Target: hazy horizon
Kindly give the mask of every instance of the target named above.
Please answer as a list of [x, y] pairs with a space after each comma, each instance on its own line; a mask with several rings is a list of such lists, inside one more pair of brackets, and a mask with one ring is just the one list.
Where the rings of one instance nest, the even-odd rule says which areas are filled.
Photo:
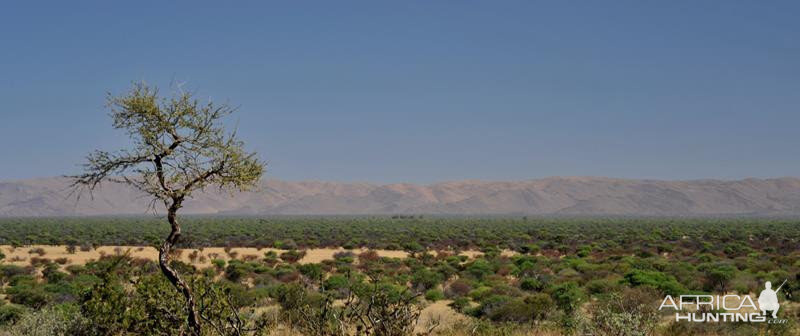
[[[557, 179], [599, 179], [641, 181], [678, 182], [707, 181], [718, 181], [729, 182], [749, 180], [753, 179], [757, 180], [800, 179], [800, 175], [794, 176], [787, 175], [783, 176], [759, 177], [723, 178], [716, 178], [712, 177], [702, 178], [676, 179], [624, 177], [583, 175], [581, 176], [548, 176], [514, 179], [482, 179], [478, 178], [448, 179], [443, 180], [422, 182], [412, 181], [380, 181], [358, 180], [325, 180], [309, 178], [307, 179], [285, 179], [272, 176], [267, 176], [258, 183], [263, 183], [272, 181], [279, 182], [298, 183], [309, 182], [347, 184], [395, 185], [400, 184], [407, 184], [425, 186], [439, 184], [467, 182], [492, 183], [517, 182]], [[0, 183], [26, 181], [44, 180], [58, 178], [72, 178], [69, 176], [62, 175], [60, 176], [44, 176], [14, 179], [6, 179], [0, 178]], [[106, 182], [110, 185], [114, 182]]]

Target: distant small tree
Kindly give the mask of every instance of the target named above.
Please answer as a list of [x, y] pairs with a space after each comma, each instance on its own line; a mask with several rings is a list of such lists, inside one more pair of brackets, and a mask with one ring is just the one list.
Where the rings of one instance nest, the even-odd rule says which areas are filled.
[[189, 329], [195, 334], [200, 334], [201, 324], [191, 289], [169, 263], [171, 250], [181, 235], [181, 228], [177, 218], [178, 211], [193, 192], [211, 186], [223, 189], [244, 191], [255, 185], [263, 173], [264, 166], [253, 153], [244, 152], [242, 141], [237, 139], [235, 133], [227, 133], [220, 120], [235, 110], [227, 104], [200, 103], [191, 93], [179, 92], [168, 98], [159, 97], [158, 90], [137, 82], [127, 94], [117, 97], [109, 95], [108, 100], [114, 129], [124, 129], [133, 141], [133, 148], [112, 152], [96, 151], [88, 155], [83, 174], [74, 176], [73, 187], [93, 190], [105, 181], [129, 185], [154, 198], [151, 207], [160, 202], [164, 204], [171, 230], [159, 250], [159, 264], [162, 272], [170, 282], [186, 299]]
[[714, 264], [706, 264], [700, 265], [699, 269], [703, 271], [708, 282], [709, 289], [713, 290], [718, 289], [727, 294], [729, 282], [735, 278], [737, 269], [732, 265], [720, 263], [716, 263]]
[[580, 304], [584, 299], [584, 294], [580, 287], [574, 282], [567, 282], [555, 287], [551, 295], [559, 308], [568, 314], [571, 314], [577, 310]]

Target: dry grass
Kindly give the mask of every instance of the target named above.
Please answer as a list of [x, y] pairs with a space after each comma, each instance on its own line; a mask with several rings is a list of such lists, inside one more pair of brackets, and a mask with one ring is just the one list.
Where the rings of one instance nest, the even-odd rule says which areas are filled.
[[[158, 252], [155, 248], [142, 246], [101, 246], [91, 250], [80, 249], [71, 253], [65, 245], [34, 245], [23, 248], [15, 248], [9, 245], [0, 245], [0, 249], [6, 254], [6, 261], [11, 264], [22, 265], [28, 265], [30, 261], [30, 251], [36, 251], [36, 254], [45, 255], [52, 260], [67, 261], [62, 265], [81, 265], [105, 255], [112, 255], [127, 254], [131, 257], [153, 260], [157, 260]], [[172, 256], [178, 256], [181, 261], [203, 268], [212, 266], [210, 260], [217, 259], [229, 260], [233, 258], [255, 260], [263, 258], [264, 254], [270, 251], [274, 251], [279, 255], [287, 250], [265, 248], [243, 247], [239, 248], [221, 247], [207, 247], [199, 249], [189, 249], [177, 251]], [[364, 249], [347, 250], [343, 248], [317, 248], [305, 250], [306, 254], [298, 262], [302, 264], [309, 263], [319, 263], [325, 260], [333, 260], [336, 253], [351, 252], [357, 255], [370, 250]], [[404, 258], [408, 256], [408, 252], [393, 250], [374, 250], [379, 257]], [[474, 258], [483, 254], [478, 251], [463, 251], [459, 254]], [[509, 256], [515, 253], [507, 250], [502, 253]]]
[[448, 306], [451, 302], [450, 300], [439, 300], [428, 305], [422, 310], [415, 329], [415, 333], [421, 333], [430, 329], [428, 328], [435, 325], [434, 333], [442, 329], [447, 329], [451, 328], [458, 323], [466, 323], [469, 319], [466, 315], [460, 314]]

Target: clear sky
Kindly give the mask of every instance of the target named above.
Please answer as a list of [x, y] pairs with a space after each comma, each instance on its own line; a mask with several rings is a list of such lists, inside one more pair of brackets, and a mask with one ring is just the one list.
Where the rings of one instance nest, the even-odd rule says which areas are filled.
[[269, 179], [392, 182], [426, 182], [466, 179], [509, 180], [578, 175], [671, 179], [799, 176], [800, 164], [800, 1], [317, 1], [245, 2], [101, 1], [29, 1], [0, 5], [0, 181], [76, 173], [85, 154], [94, 148], [111, 149], [125, 145], [124, 134], [112, 130], [104, 104], [105, 92], [122, 93], [136, 80], [164, 87], [174, 80], [206, 97], [238, 105], [239, 135], [269, 163]]

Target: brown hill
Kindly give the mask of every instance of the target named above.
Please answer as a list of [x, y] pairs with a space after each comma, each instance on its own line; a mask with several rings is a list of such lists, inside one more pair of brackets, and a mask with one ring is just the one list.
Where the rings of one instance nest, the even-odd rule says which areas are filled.
[[[672, 181], [621, 179], [590, 177], [554, 178], [509, 182], [461, 181], [428, 185], [400, 184], [379, 185], [364, 183], [302, 182], [266, 181], [256, 191], [232, 195], [216, 192], [202, 193], [186, 203], [185, 213], [198, 214], [284, 214], [299, 215], [356, 214], [517, 214], [550, 215], [676, 215], [684, 216], [717, 215], [800, 215], [800, 178], [750, 179], [730, 181], [710, 180]], [[79, 200], [69, 194], [68, 181], [61, 177], [0, 182], [0, 216], [41, 216], [142, 214], [146, 212], [148, 199], [121, 185], [106, 184], [90, 198], [86, 194]]]

